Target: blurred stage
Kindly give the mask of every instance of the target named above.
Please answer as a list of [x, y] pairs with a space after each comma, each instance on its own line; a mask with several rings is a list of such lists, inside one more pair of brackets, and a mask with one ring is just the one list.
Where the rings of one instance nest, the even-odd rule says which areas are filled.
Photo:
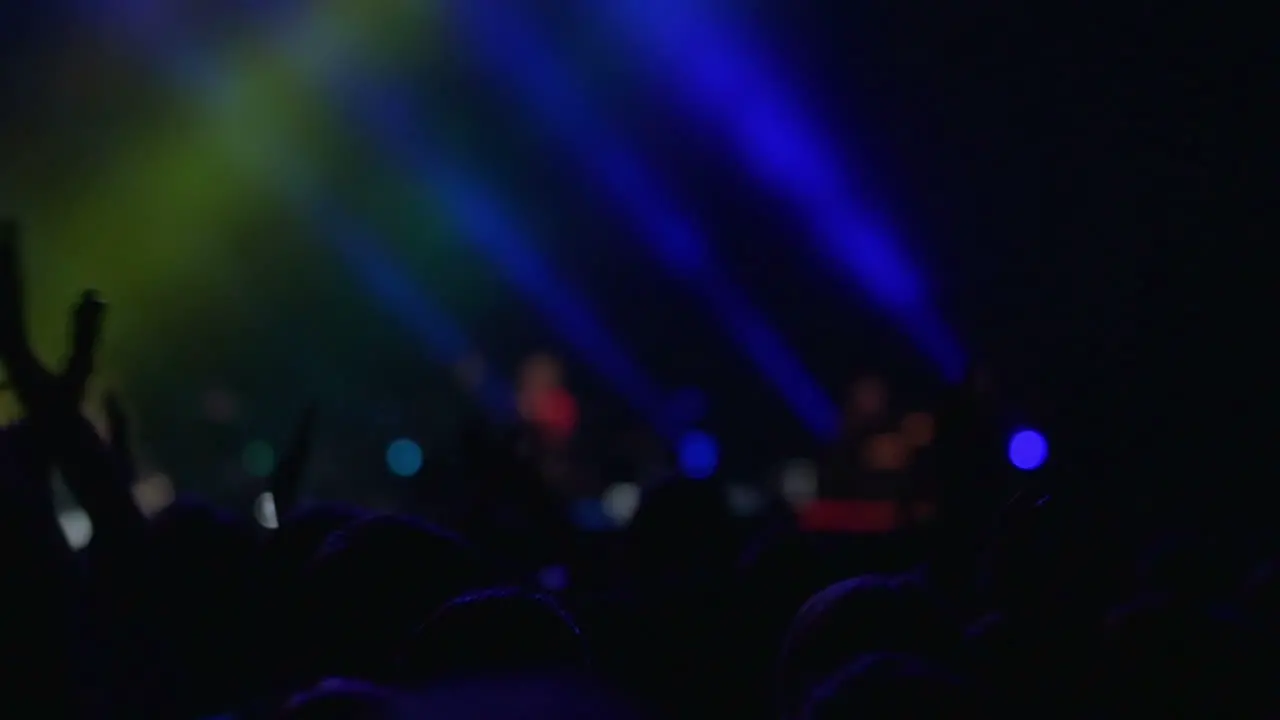
[[[896, 413], [930, 409], [947, 373], [978, 357], [996, 369], [1011, 423], [1043, 427], [1061, 448], [1054, 461], [1089, 466], [1110, 441], [1128, 458], [1147, 453], [1159, 432], [1116, 413], [1150, 399], [1141, 358], [1156, 357], [1161, 330], [1148, 317], [1162, 302], [1129, 278], [1155, 272], [1133, 236], [1151, 234], [1149, 205], [1107, 200], [1176, 175], [1157, 142], [1126, 121], [1169, 97], [1141, 80], [1158, 62], [1135, 59], [1132, 37], [1088, 23], [1092, 62], [1069, 63], [1037, 48], [1065, 47], [1086, 19], [1022, 28], [1011, 4], [1003, 22], [979, 23], [944, 2], [892, 9], [855, 4], [572, 1], [534, 11], [517, 2], [277, 1], [212, 7], [196, 2], [3, 3], [0, 211], [24, 219], [34, 327], [42, 354], [59, 357], [66, 332], [62, 315], [83, 287], [99, 287], [112, 307], [99, 388], [121, 388], [136, 415], [144, 464], [186, 489], [248, 503], [260, 487], [245, 458], [283, 441], [302, 406], [317, 404], [324, 450], [315, 492], [381, 503], [405, 490], [385, 461], [391, 442], [410, 438], [424, 451], [426, 472], [444, 462], [466, 408], [498, 416], [513, 406], [518, 364], [537, 351], [559, 355], [580, 410], [579, 441], [599, 475], [634, 442], [674, 445], [692, 429], [716, 439], [721, 480], [767, 486], [789, 460], [818, 458], [831, 439], [849, 382], [869, 370], [888, 378]], [[1086, 81], [1103, 65], [1133, 98], [1123, 108]], [[481, 400], [459, 390], [458, 367], [484, 366]], [[1044, 84], [1048, 67], [1080, 73]]]

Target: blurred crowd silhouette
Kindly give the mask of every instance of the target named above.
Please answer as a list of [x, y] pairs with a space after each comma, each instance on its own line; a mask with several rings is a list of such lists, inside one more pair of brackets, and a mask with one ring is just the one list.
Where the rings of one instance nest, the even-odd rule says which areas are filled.
[[[149, 518], [139, 506], [127, 413], [110, 397], [103, 429], [81, 413], [107, 306], [87, 292], [71, 315], [71, 344], [64, 367], [53, 371], [38, 362], [28, 345], [17, 226], [0, 227], [0, 356], [25, 415], [0, 434], [0, 550], [9, 604], [0, 633], [4, 698], [12, 716], [162, 718], [947, 718], [1006, 712], [1029, 717], [1276, 717], [1276, 572], [1265, 548], [1216, 548], [1194, 534], [1140, 527], [1045, 492], [1009, 493], [980, 374], [954, 387], [934, 415], [913, 414], [887, 432], [882, 385], [870, 378], [853, 386], [846, 434], [828, 461], [821, 493], [832, 499], [895, 497], [896, 532], [868, 536], [814, 532], [782, 501], [749, 523], [733, 517], [716, 482], [669, 481], [646, 488], [633, 522], [621, 533], [583, 538], [556, 499], [553, 455], [530, 454], [521, 435], [477, 421], [466, 423], [457, 461], [472, 490], [445, 521], [298, 502], [308, 477], [315, 413], [306, 412], [268, 481], [279, 526], [270, 529], [185, 498]], [[86, 549], [71, 551], [55, 519], [51, 479], [55, 471], [92, 519], [95, 534]], [[524, 398], [558, 441], [577, 420], [571, 396]], [[927, 471], [907, 489], [883, 485], [877, 472], [894, 472], [909, 445], [930, 446]], [[528, 371], [557, 388], [555, 363], [545, 359]]]

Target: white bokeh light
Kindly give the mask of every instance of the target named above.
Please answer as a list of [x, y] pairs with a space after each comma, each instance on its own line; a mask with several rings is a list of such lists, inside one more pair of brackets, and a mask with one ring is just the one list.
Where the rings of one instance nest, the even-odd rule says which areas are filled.
[[258, 523], [264, 527], [270, 529], [274, 529], [278, 527], [278, 521], [273, 493], [267, 492], [263, 492], [256, 500], [254, 504], [254, 516]]
[[766, 504], [766, 499], [763, 493], [757, 488], [750, 485], [740, 484], [729, 484], [726, 488], [726, 500], [732, 514], [738, 517], [749, 517], [757, 515], [762, 512]]
[[159, 513], [172, 504], [175, 499], [175, 490], [172, 482], [169, 477], [161, 473], [151, 473], [133, 484], [132, 493], [136, 505], [145, 516], [152, 517]]
[[78, 507], [62, 511], [58, 516], [58, 521], [65, 538], [68, 543], [73, 550], [81, 550], [89, 544], [93, 536], [93, 524], [87, 512]]
[[606, 489], [602, 497], [602, 506], [605, 513], [613, 522], [619, 525], [625, 525], [629, 523], [639, 508], [642, 492], [639, 486], [633, 483], [617, 483]]
[[817, 500], [819, 482], [817, 465], [813, 461], [806, 459], [795, 459], [787, 463], [783, 469], [780, 482], [780, 490], [783, 497], [792, 508], [801, 508]]

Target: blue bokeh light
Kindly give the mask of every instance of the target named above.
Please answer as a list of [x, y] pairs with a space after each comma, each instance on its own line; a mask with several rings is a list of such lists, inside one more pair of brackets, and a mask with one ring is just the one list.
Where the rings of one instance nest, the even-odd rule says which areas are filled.
[[678, 452], [679, 464], [682, 474], [691, 479], [706, 479], [714, 474], [719, 460], [719, 451], [717, 442], [709, 435], [700, 431], [690, 431], [684, 435], [680, 442]]
[[1048, 454], [1048, 443], [1044, 436], [1033, 430], [1021, 430], [1013, 435], [1010, 441], [1008, 452], [1011, 463], [1020, 470], [1029, 471], [1039, 468], [1046, 461]]
[[411, 477], [415, 475], [421, 470], [423, 463], [423, 452], [421, 448], [416, 442], [406, 439], [399, 439], [391, 444], [387, 452], [387, 462], [391, 472], [400, 477]]

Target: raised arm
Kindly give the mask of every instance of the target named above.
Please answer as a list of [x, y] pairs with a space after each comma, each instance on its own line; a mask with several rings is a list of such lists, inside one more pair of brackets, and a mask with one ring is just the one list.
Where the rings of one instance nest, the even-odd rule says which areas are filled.
[[314, 407], [308, 407], [301, 415], [287, 450], [271, 475], [269, 481], [269, 488], [275, 505], [277, 517], [282, 521], [291, 514], [297, 506], [300, 488], [311, 453], [316, 411]]
[[14, 391], [27, 413], [34, 449], [59, 468], [66, 483], [95, 523], [95, 539], [108, 543], [135, 539], [145, 524], [129, 493], [133, 478], [124, 476], [133, 463], [120, 461], [120, 449], [107, 446], [80, 412], [87, 384], [94, 368], [96, 352], [107, 308], [93, 291], [84, 294], [72, 313], [72, 350], [63, 372], [55, 374], [40, 364], [29, 343], [25, 321], [24, 283], [19, 260], [19, 240], [14, 223], [0, 223], [0, 351]]

